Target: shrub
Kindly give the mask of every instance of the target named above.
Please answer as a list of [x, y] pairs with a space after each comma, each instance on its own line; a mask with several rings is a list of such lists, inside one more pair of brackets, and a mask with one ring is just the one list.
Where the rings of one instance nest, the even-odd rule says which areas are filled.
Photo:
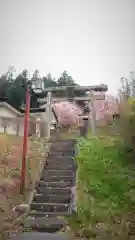
[[135, 150], [135, 99], [130, 99], [127, 101], [122, 101], [120, 104], [120, 114], [119, 127], [120, 135], [123, 141], [125, 147], [131, 150]]

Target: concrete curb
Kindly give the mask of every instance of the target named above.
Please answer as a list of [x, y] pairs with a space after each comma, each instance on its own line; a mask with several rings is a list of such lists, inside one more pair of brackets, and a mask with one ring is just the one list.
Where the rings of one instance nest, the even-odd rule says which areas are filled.
[[77, 164], [75, 158], [78, 152], [77, 149], [77, 142], [76, 140], [75, 150], [73, 159], [74, 165], [74, 173], [73, 186], [71, 188], [70, 204], [70, 209], [68, 210], [72, 213], [76, 213], [77, 211], [77, 199], [76, 184], [76, 178], [77, 168]]

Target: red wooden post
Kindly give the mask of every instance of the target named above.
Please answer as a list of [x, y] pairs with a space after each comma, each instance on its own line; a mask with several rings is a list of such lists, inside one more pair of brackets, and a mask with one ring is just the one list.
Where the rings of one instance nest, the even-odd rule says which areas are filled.
[[28, 149], [28, 138], [29, 124], [29, 120], [30, 104], [30, 97], [29, 86], [27, 86], [26, 95], [26, 105], [25, 109], [24, 124], [24, 131], [23, 144], [22, 161], [21, 174], [20, 189], [20, 193], [22, 194], [24, 190], [25, 185], [26, 173], [26, 164]]

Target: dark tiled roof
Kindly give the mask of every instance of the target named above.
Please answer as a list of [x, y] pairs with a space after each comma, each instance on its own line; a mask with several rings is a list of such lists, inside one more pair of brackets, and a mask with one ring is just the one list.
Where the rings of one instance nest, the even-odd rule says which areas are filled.
[[[30, 111], [30, 113], [41, 113], [46, 112], [46, 108], [31, 108]], [[52, 111], [55, 117], [57, 122], [58, 122], [58, 118], [55, 111], [53, 107], [52, 106]], [[21, 106], [20, 111], [21, 113], [25, 113], [25, 108], [22, 108]]]

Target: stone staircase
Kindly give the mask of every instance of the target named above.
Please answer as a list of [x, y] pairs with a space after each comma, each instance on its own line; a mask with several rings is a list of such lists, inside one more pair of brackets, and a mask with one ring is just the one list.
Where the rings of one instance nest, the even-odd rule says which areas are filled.
[[35, 193], [31, 204], [29, 213], [24, 225], [24, 229], [35, 230], [41, 232], [53, 233], [59, 230], [65, 226], [66, 222], [61, 218], [70, 215], [76, 211], [75, 200], [74, 198], [76, 193], [72, 190], [75, 189], [76, 175], [76, 165], [74, 161], [75, 150], [76, 140], [69, 140], [59, 140], [53, 142], [51, 146], [49, 156], [48, 154], [47, 160], [41, 175], [40, 181], [36, 184]]

